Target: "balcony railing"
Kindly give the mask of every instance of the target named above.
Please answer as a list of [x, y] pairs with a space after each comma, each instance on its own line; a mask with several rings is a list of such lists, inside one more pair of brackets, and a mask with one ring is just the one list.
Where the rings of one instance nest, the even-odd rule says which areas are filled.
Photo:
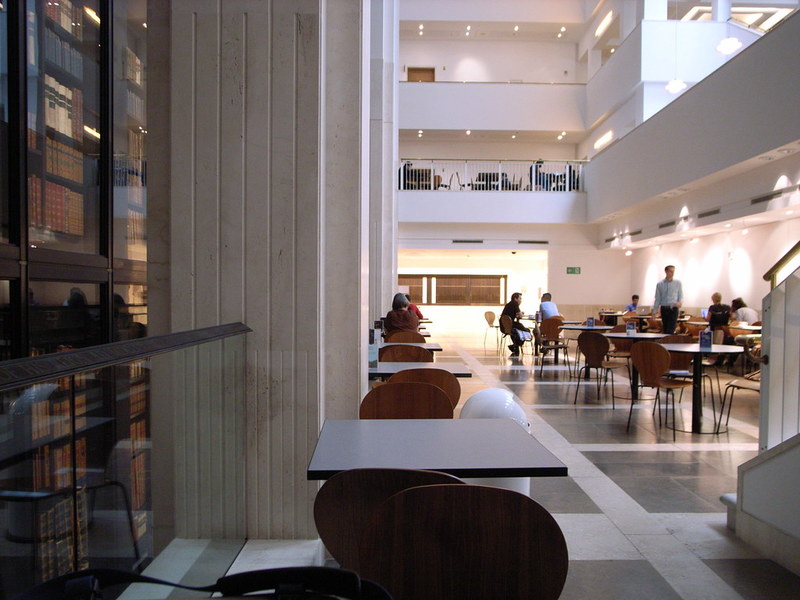
[[477, 191], [557, 191], [572, 192], [583, 191], [583, 167], [586, 161], [559, 161], [547, 160], [525, 161], [491, 161], [424, 159], [403, 159], [399, 174], [399, 190]]

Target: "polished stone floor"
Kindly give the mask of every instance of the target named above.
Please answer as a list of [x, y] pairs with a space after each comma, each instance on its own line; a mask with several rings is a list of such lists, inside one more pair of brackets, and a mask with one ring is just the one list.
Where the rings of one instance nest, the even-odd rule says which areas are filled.
[[[718, 499], [721, 494], [736, 491], [736, 467], [757, 454], [758, 395], [749, 391], [737, 393], [727, 432], [716, 435], [678, 432], [674, 441], [672, 430], [660, 426], [651, 400], [644, 400], [635, 407], [630, 431], [626, 431], [630, 400], [617, 398], [615, 410], [606, 392], [598, 399], [595, 383], [581, 383], [575, 404], [576, 383], [564, 365], [554, 365], [548, 360], [541, 375], [530, 354], [514, 359], [497, 353], [490, 341], [486, 349], [475, 336], [436, 336], [444, 348], [436, 360], [461, 360], [471, 368], [474, 377], [462, 380], [462, 397], [456, 412], [472, 394], [490, 386], [511, 390], [531, 422], [532, 434], [568, 466], [570, 477], [532, 479], [531, 495], [554, 515], [565, 534], [570, 554], [570, 568], [562, 600], [756, 600], [800, 598], [800, 578], [775, 563], [760, 556], [727, 529], [725, 509]], [[320, 551], [313, 542], [302, 548], [297, 543], [250, 540], [236, 560], [230, 572], [266, 565], [313, 564]], [[689, 420], [691, 400], [688, 394], [679, 405], [678, 426]], [[630, 395], [627, 376], [617, 371], [617, 395]], [[722, 386], [734, 376], [722, 371]], [[704, 419], [713, 420], [709, 404]]]
[[[553, 513], [565, 533], [570, 553], [570, 569], [562, 599], [622, 600], [695, 599], [771, 599], [800, 598], [800, 578], [773, 562], [762, 558], [727, 529], [725, 509], [718, 499], [721, 494], [736, 491], [736, 467], [757, 454], [758, 420], [758, 394], [750, 392], [737, 392], [727, 432], [716, 435], [677, 432], [674, 442], [672, 429], [660, 427], [651, 400], [642, 400], [634, 409], [630, 431], [625, 431], [630, 405], [627, 373], [616, 370], [616, 395], [616, 409], [612, 409], [610, 387], [598, 397], [595, 382], [577, 384], [563, 364], [556, 366], [548, 357], [541, 375], [530, 354], [512, 360], [506, 351], [499, 356], [494, 347], [478, 345], [466, 337], [441, 339], [445, 351], [436, 360], [461, 359], [471, 367], [475, 376], [462, 384], [462, 404], [474, 393], [486, 387], [503, 387], [514, 393], [531, 422], [532, 434], [569, 466], [569, 478], [532, 479], [531, 496]], [[690, 420], [691, 400], [688, 389], [678, 411], [678, 427]], [[720, 371], [722, 386], [736, 375]], [[705, 406], [704, 419], [713, 420], [710, 403]]]

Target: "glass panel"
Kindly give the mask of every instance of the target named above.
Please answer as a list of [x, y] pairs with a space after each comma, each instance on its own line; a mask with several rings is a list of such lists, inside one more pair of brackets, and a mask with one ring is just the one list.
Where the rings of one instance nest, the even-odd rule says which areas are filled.
[[147, 333], [147, 286], [136, 284], [119, 284], [114, 286], [113, 306], [114, 322], [114, 341], [145, 337]]
[[30, 336], [31, 356], [56, 352], [103, 343], [101, 313], [99, 304], [100, 284], [41, 281], [30, 281]]
[[7, 2], [1, 2], [0, 7], [0, 242], [8, 243], [9, 239], [9, 217], [8, 164], [9, 125], [8, 104], [8, 43]]
[[84, 253], [99, 253], [99, 210], [98, 160], [100, 149], [100, 22], [98, 0], [47, 2], [40, 0], [27, 0], [27, 15], [28, 183], [29, 240], [31, 247], [45, 248]]
[[[78, 457], [71, 442], [72, 432], [70, 381], [68, 377], [6, 392], [1, 397], [0, 418], [5, 425], [0, 431], [0, 525], [4, 540], [4, 554], [0, 566], [4, 594], [9, 597], [24, 590], [29, 586], [70, 571], [78, 564], [82, 566], [85, 553], [75, 552], [76, 546], [85, 548], [85, 527], [74, 529], [73, 472], [74, 461], [85, 461], [86, 456]], [[82, 493], [75, 495], [79, 516], [85, 516], [86, 496]]]
[[12, 358], [11, 348], [12, 334], [12, 314], [11, 291], [11, 281], [4, 280], [0, 282], [0, 361]]
[[146, 0], [128, 0], [114, 3], [114, 65], [123, 65], [114, 74], [114, 207], [113, 211], [114, 243], [114, 257], [146, 262], [146, 116], [145, 103], [146, 81]]

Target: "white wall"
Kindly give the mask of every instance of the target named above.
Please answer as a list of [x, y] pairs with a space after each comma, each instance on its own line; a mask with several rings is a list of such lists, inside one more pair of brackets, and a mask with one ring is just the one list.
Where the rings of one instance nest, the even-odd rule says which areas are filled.
[[427, 141], [417, 139], [400, 142], [400, 158], [424, 158], [490, 160], [535, 160], [539, 158], [550, 160], [571, 160], [576, 158], [576, 145], [562, 142], [544, 143], [518, 141], [500, 142], [485, 142], [468, 139], [456, 142], [438, 141]]
[[398, 195], [398, 220], [404, 223], [418, 222], [433, 223], [539, 223], [586, 223], [586, 194], [581, 192], [469, 191], [401, 191]]
[[400, 7], [400, 19], [405, 20], [466, 20], [496, 22], [513, 22], [580, 23], [584, 20], [585, 0], [560, 0], [556, 2], [549, 0], [527, 0], [523, 2], [516, 0], [494, 0], [490, 2], [483, 0], [402, 0]]
[[796, 108], [795, 98], [800, 85], [800, 63], [795, 58], [800, 47], [800, 14], [795, 14], [684, 94], [625, 137], [595, 156], [587, 168], [587, 189], [591, 196], [589, 219], [598, 219], [671, 189], [719, 172], [760, 154], [795, 142], [800, 136], [800, 112]]
[[399, 129], [473, 129], [517, 131], [524, 130], [576, 131], [584, 129], [584, 86], [579, 84], [550, 85], [546, 84], [458, 83], [418, 83], [406, 82], [399, 85]]
[[407, 80], [407, 67], [435, 67], [435, 81], [509, 82], [514, 81], [549, 83], [571, 83], [582, 82], [575, 58], [576, 48], [574, 44], [524, 41], [484, 41], [480, 40], [446, 41], [420, 40], [405, 40], [401, 43], [399, 61], [402, 82]]
[[675, 278], [682, 281], [685, 298], [684, 305], [692, 307], [706, 307], [711, 304], [710, 295], [718, 291], [723, 295], [723, 302], [729, 304], [734, 297], [742, 297], [748, 305], [760, 312], [762, 299], [769, 291], [769, 283], [763, 280], [763, 274], [779, 260], [800, 238], [800, 219], [796, 218], [782, 222], [754, 227], [750, 227], [748, 235], [742, 235], [740, 230], [700, 238], [694, 243], [687, 241], [634, 251], [632, 258], [632, 286], [642, 297], [642, 304], [652, 304], [656, 282], [664, 277], [663, 268], [670, 263], [676, 266]]
[[[549, 252], [548, 271], [548, 281], [549, 289], [557, 305], [603, 305], [614, 306], [627, 304], [632, 294], [638, 291], [631, 286], [631, 275], [632, 263], [629, 257], [625, 257], [622, 252], [614, 250], [597, 250], [593, 248], [577, 247], [566, 247]], [[565, 273], [568, 267], [580, 267], [581, 271], [579, 275]]]

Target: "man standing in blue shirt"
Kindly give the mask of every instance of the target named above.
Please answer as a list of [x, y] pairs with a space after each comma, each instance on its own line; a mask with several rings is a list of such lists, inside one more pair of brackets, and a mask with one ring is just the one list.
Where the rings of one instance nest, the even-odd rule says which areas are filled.
[[675, 266], [669, 265], [664, 268], [666, 276], [664, 280], [658, 282], [656, 288], [655, 299], [653, 305], [653, 315], [660, 307], [660, 311], [663, 327], [663, 332], [667, 334], [674, 334], [679, 314], [679, 310], [682, 305], [683, 297], [682, 286], [680, 281], [674, 279]]

